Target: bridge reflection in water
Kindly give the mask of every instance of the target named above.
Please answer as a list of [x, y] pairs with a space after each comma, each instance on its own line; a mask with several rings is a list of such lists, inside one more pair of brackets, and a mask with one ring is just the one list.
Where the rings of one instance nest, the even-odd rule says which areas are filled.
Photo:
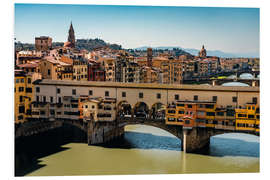
[[[21, 175], [37, 176], [50, 175], [74, 175], [117, 174], [149, 174], [180, 173], [208, 173], [231, 172], [259, 172], [259, 138], [253, 135], [241, 134], [236, 133], [223, 135], [218, 135], [211, 138], [210, 151], [200, 154], [186, 154], [181, 151], [181, 141], [171, 134], [158, 128], [144, 125], [129, 125], [125, 127], [125, 134], [124, 138], [115, 140], [98, 146], [89, 145], [82, 143], [75, 143], [74, 139], [63, 142], [58, 147], [49, 145], [54, 142], [53, 135], [47, 137], [51, 137], [50, 141], [44, 141], [50, 151], [55, 153], [40, 154], [36, 159], [36, 168], [29, 168], [24, 174], [21, 169]], [[37, 149], [32, 147], [33, 152]], [[63, 129], [60, 131], [69, 131]]]

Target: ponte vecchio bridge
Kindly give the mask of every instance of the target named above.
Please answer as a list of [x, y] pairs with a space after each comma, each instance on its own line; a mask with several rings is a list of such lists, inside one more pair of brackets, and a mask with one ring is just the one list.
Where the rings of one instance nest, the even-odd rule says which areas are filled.
[[[16, 129], [16, 138], [23, 136], [29, 136], [47, 130], [54, 128], [59, 127], [63, 124], [69, 124], [78, 128], [87, 134], [87, 138], [88, 144], [96, 144], [108, 142], [113, 139], [123, 135], [125, 126], [131, 124], [142, 124], [157, 127], [169, 132], [182, 140], [182, 150], [186, 152], [192, 152], [200, 149], [208, 145], [210, 141], [210, 137], [214, 135], [232, 132], [241, 132], [230, 129], [222, 129], [194, 127], [190, 129], [186, 129], [181, 126], [166, 124], [164, 119], [160, 119], [156, 118], [152, 115], [153, 109], [157, 104], [161, 104], [166, 107], [178, 100], [187, 101], [215, 101], [218, 107], [230, 107], [234, 108], [240, 106], [244, 107], [248, 103], [252, 102], [255, 97], [259, 105], [259, 87], [229, 87], [201, 85], [181, 85], [159, 84], [143, 84], [127, 83], [103, 82], [60, 81], [43, 79], [34, 83], [33, 101], [50, 100], [50, 103], [57, 103], [61, 109], [64, 96], [70, 96], [72, 97], [79, 96], [100, 97], [105, 99], [107, 98], [116, 99], [115, 108], [117, 112], [116, 120], [110, 121], [84, 121], [65, 118], [56, 118], [52, 121], [44, 123], [44, 127], [39, 123], [34, 123], [37, 125], [23, 126]], [[130, 115], [122, 116], [119, 113], [119, 108], [123, 103], [130, 106], [131, 111]], [[136, 109], [142, 102], [147, 112], [141, 116], [135, 115]]]

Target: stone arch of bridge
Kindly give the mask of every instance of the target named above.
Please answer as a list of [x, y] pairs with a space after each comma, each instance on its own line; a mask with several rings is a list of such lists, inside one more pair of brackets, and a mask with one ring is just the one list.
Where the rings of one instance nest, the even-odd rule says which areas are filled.
[[161, 129], [173, 135], [178, 138], [182, 143], [183, 135], [183, 129], [180, 127], [173, 126], [173, 127], [168, 126], [162, 123], [149, 122], [145, 121], [147, 122], [136, 122], [132, 121], [134, 122], [128, 122], [124, 124], [124, 127], [130, 125], [144, 125], [153, 127]]
[[233, 131], [227, 130], [215, 130], [208, 132], [210, 133], [210, 137], [213, 137], [218, 135], [227, 134], [238, 133], [243, 134], [247, 134], [256, 136], [260, 136], [258, 135], [260, 134], [252, 131], [248, 132], [250, 131], [235, 131], [231, 130]]

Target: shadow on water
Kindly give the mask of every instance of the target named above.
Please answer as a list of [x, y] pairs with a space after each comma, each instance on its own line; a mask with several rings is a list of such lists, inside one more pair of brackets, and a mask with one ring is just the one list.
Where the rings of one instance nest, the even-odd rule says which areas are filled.
[[[149, 133], [135, 132], [131, 132], [127, 131], [123, 138], [116, 139], [104, 144], [99, 145], [106, 148], [113, 148], [130, 149], [134, 148], [141, 149], [155, 149], [164, 150], [181, 151], [181, 140], [175, 137], [162, 136], [154, 135]], [[230, 138], [225, 135], [220, 136], [215, 136], [210, 139], [210, 147], [208, 148], [202, 149], [198, 152], [194, 152], [194, 154], [199, 154], [203, 155], [220, 157], [229, 156], [257, 157], [258, 159], [259, 155], [259, 142], [255, 142], [249, 141], [245, 139], [246, 135], [241, 135], [241, 138], [237, 138], [237, 135], [233, 135], [235, 138]]]
[[63, 126], [63, 127], [51, 130], [44, 133], [39, 134], [28, 137], [22, 137], [15, 140], [15, 176], [24, 176], [28, 174], [41, 168], [46, 166], [46, 164], [42, 164], [42, 161], [39, 159], [49, 156], [53, 154], [62, 152], [69, 149], [69, 148], [61, 146], [68, 143], [81, 142], [86, 142], [86, 135], [78, 129], [70, 126]]
[[164, 136], [159, 136], [148, 133], [136, 132], [125, 132], [124, 137], [113, 140], [107, 143], [101, 144], [100, 146], [108, 148], [113, 148], [130, 149], [134, 148], [143, 149], [157, 149], [166, 150], [181, 151], [181, 140], [177, 138]]

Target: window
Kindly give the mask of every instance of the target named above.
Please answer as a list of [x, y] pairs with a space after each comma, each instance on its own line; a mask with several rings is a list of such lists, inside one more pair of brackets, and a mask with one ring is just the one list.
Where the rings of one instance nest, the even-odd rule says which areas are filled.
[[24, 83], [24, 79], [21, 79], [21, 83]]
[[184, 104], [177, 104], [178, 107], [184, 107]]
[[14, 92], [16, 92], [16, 88], [14, 88]]
[[109, 95], [109, 91], [105, 91], [105, 96], [108, 97]]
[[257, 104], [257, 97], [253, 97], [252, 100], [253, 103], [256, 104]]
[[92, 105], [92, 109], [95, 109], [95, 107], [96, 106]]
[[55, 110], [51, 109], [50, 111], [50, 115], [55, 115]]
[[235, 112], [233, 111], [227, 111], [226, 114], [228, 116], [234, 116], [235, 114]]
[[19, 83], [19, 79], [16, 79], [16, 83]]
[[50, 75], [50, 69], [48, 69], [48, 75]]
[[184, 114], [184, 111], [178, 111], [178, 114]]
[[246, 117], [246, 114], [238, 114], [238, 117]]
[[19, 98], [21, 103], [22, 101], [23, 103], [23, 96], [21, 96]]
[[197, 101], [198, 99], [198, 95], [194, 95], [194, 101]]
[[36, 96], [36, 101], [39, 102], [39, 96]]
[[214, 107], [214, 105], [212, 104], [207, 104], [206, 103], [205, 108], [209, 109], [213, 109]]
[[139, 94], [139, 98], [143, 98], [143, 93], [141, 91]]
[[51, 95], [50, 100], [50, 102], [53, 103], [53, 97]]
[[217, 116], [224, 116], [224, 112], [217, 112]]
[[61, 97], [58, 97], [58, 103], [61, 103]]
[[213, 96], [212, 99], [212, 101], [217, 102], [217, 96]]
[[206, 115], [209, 116], [215, 116], [215, 112], [206, 112]]
[[175, 114], [175, 110], [168, 110], [168, 113]]
[[179, 95], [177, 94], [175, 94], [175, 100], [179, 100]]
[[232, 98], [232, 102], [237, 102], [237, 97], [235, 96], [233, 97]]
[[85, 105], [85, 108], [88, 108], [88, 105]]
[[159, 92], [157, 95], [157, 99], [160, 99], [161, 98], [161, 94]]
[[19, 92], [23, 92], [24, 91], [24, 87], [19, 87]]
[[19, 113], [25, 113], [25, 107], [23, 106], [19, 106]]
[[28, 78], [28, 84], [32, 83], [31, 82], [31, 78]]
[[57, 94], [60, 94], [61, 92], [60, 88], [57, 88]]
[[28, 93], [32, 93], [32, 88], [26, 88], [26, 92]]
[[76, 89], [72, 89], [72, 95], [76, 95]]
[[192, 108], [192, 105], [188, 104], [187, 106], [188, 108]]
[[248, 115], [248, 118], [253, 119], [256, 117], [253, 115]]
[[122, 97], [126, 97], [126, 92], [122, 92]]
[[89, 90], [89, 95], [93, 95], [93, 91], [91, 90]]
[[36, 93], [39, 93], [40, 91], [40, 87], [36, 87]]
[[43, 96], [43, 102], [46, 102], [46, 96]]
[[168, 118], [168, 121], [175, 121], [175, 118]]
[[185, 124], [190, 124], [190, 120], [185, 120]]

